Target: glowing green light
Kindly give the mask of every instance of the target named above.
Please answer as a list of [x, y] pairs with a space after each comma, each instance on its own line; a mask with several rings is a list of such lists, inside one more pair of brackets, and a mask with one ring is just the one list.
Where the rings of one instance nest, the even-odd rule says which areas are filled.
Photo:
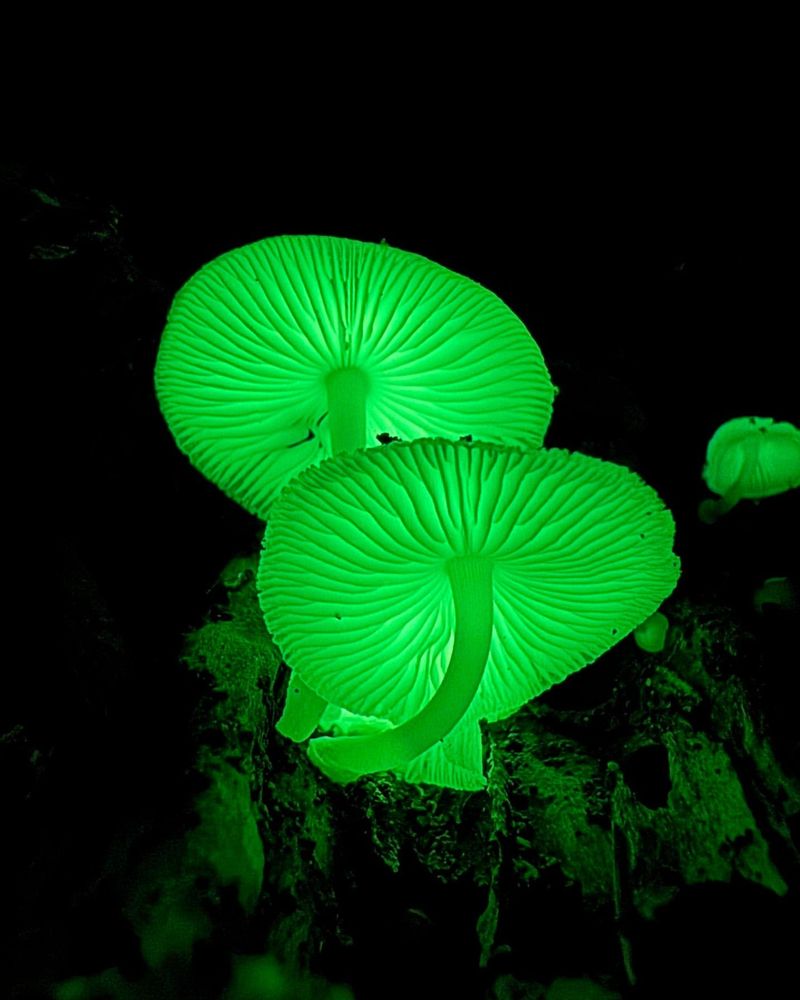
[[712, 523], [733, 508], [743, 499], [760, 499], [780, 494], [790, 489], [800, 487], [800, 429], [787, 422], [776, 422], [770, 418], [742, 417], [728, 421], [717, 429], [709, 442], [703, 476], [709, 488], [720, 496], [718, 500], [707, 499], [700, 504], [699, 517], [706, 523]]
[[327, 702], [308, 687], [301, 678], [294, 674], [289, 679], [283, 713], [276, 725], [277, 731], [287, 738], [299, 742], [309, 737], [315, 730], [327, 706]]
[[267, 239], [226, 253], [203, 267], [176, 295], [160, 345], [156, 368], [156, 388], [162, 411], [179, 445], [199, 470], [247, 509], [265, 519], [277, 494], [295, 474], [335, 453], [374, 445], [381, 434], [403, 439], [439, 435], [455, 438], [466, 436], [529, 447], [541, 445], [550, 417], [554, 390], [539, 349], [518, 317], [488, 289], [420, 256], [388, 246], [335, 238], [286, 236]]
[[663, 651], [669, 626], [669, 619], [662, 612], [656, 612], [637, 626], [633, 633], [636, 644], [644, 651], [654, 653]]
[[496, 721], [598, 657], [653, 613], [674, 587], [680, 568], [672, 550], [674, 522], [655, 493], [629, 470], [588, 457], [557, 450], [525, 451], [481, 443], [420, 440], [341, 456], [303, 474], [285, 489], [269, 521], [259, 572], [259, 594], [268, 625], [293, 671], [319, 696], [349, 712], [389, 722], [391, 729], [311, 740], [309, 755], [332, 779], [343, 782], [372, 771], [396, 770], [410, 780], [473, 788], [480, 785], [480, 718]]
[[366, 412], [369, 389], [369, 380], [361, 368], [348, 367], [334, 370], [326, 378], [326, 386], [329, 417], [331, 453], [335, 455], [342, 452], [354, 451], [367, 445], [366, 425]]
[[[495, 295], [470, 280], [424, 258], [387, 246], [326, 237], [277, 237], [239, 248], [215, 259], [190, 279], [175, 297], [158, 355], [155, 384], [163, 413], [180, 447], [205, 475], [252, 512], [265, 519], [277, 494], [294, 475], [327, 457], [372, 445], [381, 433], [405, 439], [438, 434], [538, 446], [549, 421], [554, 390], [540, 352], [524, 325]], [[305, 685], [292, 680], [279, 731], [290, 739], [303, 740], [313, 731], [326, 704]]]
[[441, 682], [430, 700], [420, 711], [398, 726], [376, 734], [349, 737], [319, 738], [312, 741], [309, 748], [310, 759], [333, 780], [345, 783], [371, 771], [382, 771], [406, 766], [436, 743], [444, 740], [461, 720], [473, 702], [487, 663], [493, 623], [492, 560], [471, 556], [460, 556], [450, 562], [447, 569], [451, 585], [454, 614], [454, 640], [447, 669]]

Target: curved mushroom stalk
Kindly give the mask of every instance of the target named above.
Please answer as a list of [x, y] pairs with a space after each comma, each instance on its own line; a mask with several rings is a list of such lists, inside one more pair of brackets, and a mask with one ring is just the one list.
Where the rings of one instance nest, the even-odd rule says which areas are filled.
[[[268, 628], [287, 659], [311, 687], [335, 705], [393, 725], [393, 729], [312, 739], [309, 758], [333, 780], [344, 784], [366, 773], [392, 771], [404, 780], [467, 790], [483, 787], [479, 720], [498, 721], [601, 655], [655, 612], [676, 585], [681, 565], [672, 551], [675, 524], [656, 493], [627, 468], [560, 450], [523, 451], [480, 442], [423, 439], [340, 455], [304, 473], [281, 494], [267, 527], [258, 578], [259, 597]], [[444, 671], [442, 655], [451, 649]]]
[[447, 736], [463, 717], [473, 702], [486, 668], [493, 628], [492, 560], [475, 556], [461, 556], [450, 560], [448, 567], [455, 612], [454, 643], [445, 676], [433, 696], [421, 711], [395, 728], [378, 733], [360, 736], [318, 738], [310, 742], [308, 751], [310, 760], [333, 781], [343, 784], [350, 782], [365, 774], [395, 769], [406, 765]]

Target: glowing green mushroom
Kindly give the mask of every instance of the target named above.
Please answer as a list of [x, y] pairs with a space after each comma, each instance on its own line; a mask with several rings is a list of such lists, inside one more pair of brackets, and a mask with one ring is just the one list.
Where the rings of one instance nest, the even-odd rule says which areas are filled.
[[199, 470], [249, 511], [265, 519], [273, 501], [290, 477], [334, 454], [374, 445], [382, 433], [408, 440], [423, 436], [468, 437], [532, 447], [540, 445], [549, 422], [554, 391], [539, 349], [522, 322], [496, 295], [471, 280], [422, 257], [390, 246], [329, 237], [287, 236], [266, 239], [223, 254], [197, 272], [176, 295], [160, 345], [155, 374], [158, 402], [179, 446]]
[[712, 492], [719, 494], [719, 500], [705, 500], [700, 504], [699, 517], [706, 523], [712, 523], [730, 510], [742, 499], [756, 500], [776, 495], [800, 486], [800, 430], [789, 422], [775, 422], [772, 418], [742, 417], [725, 422], [713, 435], [708, 445], [703, 477]]
[[309, 745], [310, 758], [332, 779], [344, 783], [368, 772], [401, 771], [407, 779], [466, 788], [482, 784], [480, 719], [498, 720], [601, 655], [655, 611], [677, 582], [680, 564], [672, 552], [674, 522], [654, 491], [627, 469], [589, 457], [558, 450], [526, 451], [483, 443], [419, 440], [340, 456], [304, 473], [287, 487], [274, 508], [265, 537], [257, 584], [266, 621], [292, 670], [320, 697], [353, 713], [391, 723], [366, 734], [316, 738]]
[[[474, 282], [420, 256], [387, 246], [332, 237], [274, 237], [231, 251], [207, 264], [177, 294], [163, 335], [156, 366], [156, 387], [161, 408], [179, 446], [202, 473], [254, 514], [266, 519], [272, 503], [289, 478], [336, 453], [367, 447], [384, 434], [405, 439], [440, 434], [455, 438], [465, 436], [534, 447], [542, 443], [550, 417], [554, 390], [538, 347], [521, 321], [498, 297]], [[315, 727], [326, 704], [297, 677], [291, 677], [279, 730], [291, 739], [305, 739]]]
[[758, 614], [764, 614], [764, 607], [771, 607], [782, 612], [797, 612], [800, 608], [800, 592], [794, 580], [788, 577], [773, 577], [765, 579], [764, 583], [755, 590], [753, 597], [753, 606]]
[[644, 651], [652, 653], [662, 652], [665, 647], [666, 639], [669, 628], [669, 620], [662, 612], [657, 611], [642, 622], [634, 629], [633, 636], [638, 647]]

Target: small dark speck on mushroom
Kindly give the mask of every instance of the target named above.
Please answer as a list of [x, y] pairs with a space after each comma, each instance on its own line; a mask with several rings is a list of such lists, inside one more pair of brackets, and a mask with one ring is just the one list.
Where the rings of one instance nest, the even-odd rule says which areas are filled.
[[294, 442], [286, 447], [293, 448], [305, 443], [314, 439], [315, 437], [313, 430], [309, 429], [307, 435], [304, 439]]
[[394, 441], [399, 441], [401, 438], [394, 436], [387, 432], [383, 432], [376, 435], [376, 439], [382, 444], [388, 444]]
[[470, 442], [471, 443], [474, 437], [470, 434], [466, 434], [468, 435], [464, 435], [459, 438], [460, 441]]

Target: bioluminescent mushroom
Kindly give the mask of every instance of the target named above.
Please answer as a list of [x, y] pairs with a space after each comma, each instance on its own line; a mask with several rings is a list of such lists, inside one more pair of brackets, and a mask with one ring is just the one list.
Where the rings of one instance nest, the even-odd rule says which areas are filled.
[[383, 433], [403, 439], [441, 435], [452, 438], [467, 437], [538, 448], [549, 423], [554, 392], [541, 352], [521, 320], [494, 294], [473, 281], [423, 257], [388, 246], [330, 237], [284, 236], [262, 240], [218, 256], [187, 281], [174, 298], [158, 354], [155, 377], [159, 405], [178, 444], [194, 465], [236, 501], [263, 519], [285, 483], [303, 469], [337, 453], [372, 446]]
[[601, 655], [655, 611], [676, 584], [680, 563], [671, 550], [675, 524], [656, 493], [627, 468], [562, 450], [527, 451], [485, 443], [417, 440], [340, 456], [306, 472], [289, 484], [275, 505], [267, 528], [258, 575], [259, 596], [268, 626], [292, 669], [321, 698], [350, 712], [392, 723], [384, 731], [312, 739], [308, 755], [331, 779], [344, 783], [371, 772], [399, 771], [409, 780], [468, 788], [483, 785], [480, 719], [499, 720]]
[[718, 500], [707, 499], [699, 505], [699, 518], [706, 523], [712, 523], [730, 510], [742, 499], [757, 500], [779, 494], [800, 486], [800, 430], [789, 422], [775, 422], [772, 418], [740, 417], [726, 422], [717, 429], [708, 445], [703, 477], [710, 490], [720, 495]]
[[[156, 363], [156, 388], [162, 411], [180, 447], [200, 471], [251, 512], [265, 519], [282, 486], [301, 470], [339, 452], [367, 447], [384, 434], [405, 439], [442, 434], [537, 447], [544, 439], [555, 393], [539, 349], [522, 322], [497, 296], [471, 280], [422, 257], [388, 246], [333, 237], [274, 237], [228, 252], [207, 264], [179, 290], [169, 315]], [[326, 704], [299, 679], [291, 676], [278, 731], [295, 740], [310, 736]]]
[[800, 609], [800, 594], [794, 581], [787, 577], [774, 577], [766, 579], [762, 585], [755, 590], [753, 597], [753, 605], [757, 613], [763, 614], [765, 606], [781, 611], [796, 612]]
[[638, 647], [644, 651], [654, 653], [663, 651], [669, 626], [669, 620], [662, 612], [657, 611], [634, 628], [633, 637]]

